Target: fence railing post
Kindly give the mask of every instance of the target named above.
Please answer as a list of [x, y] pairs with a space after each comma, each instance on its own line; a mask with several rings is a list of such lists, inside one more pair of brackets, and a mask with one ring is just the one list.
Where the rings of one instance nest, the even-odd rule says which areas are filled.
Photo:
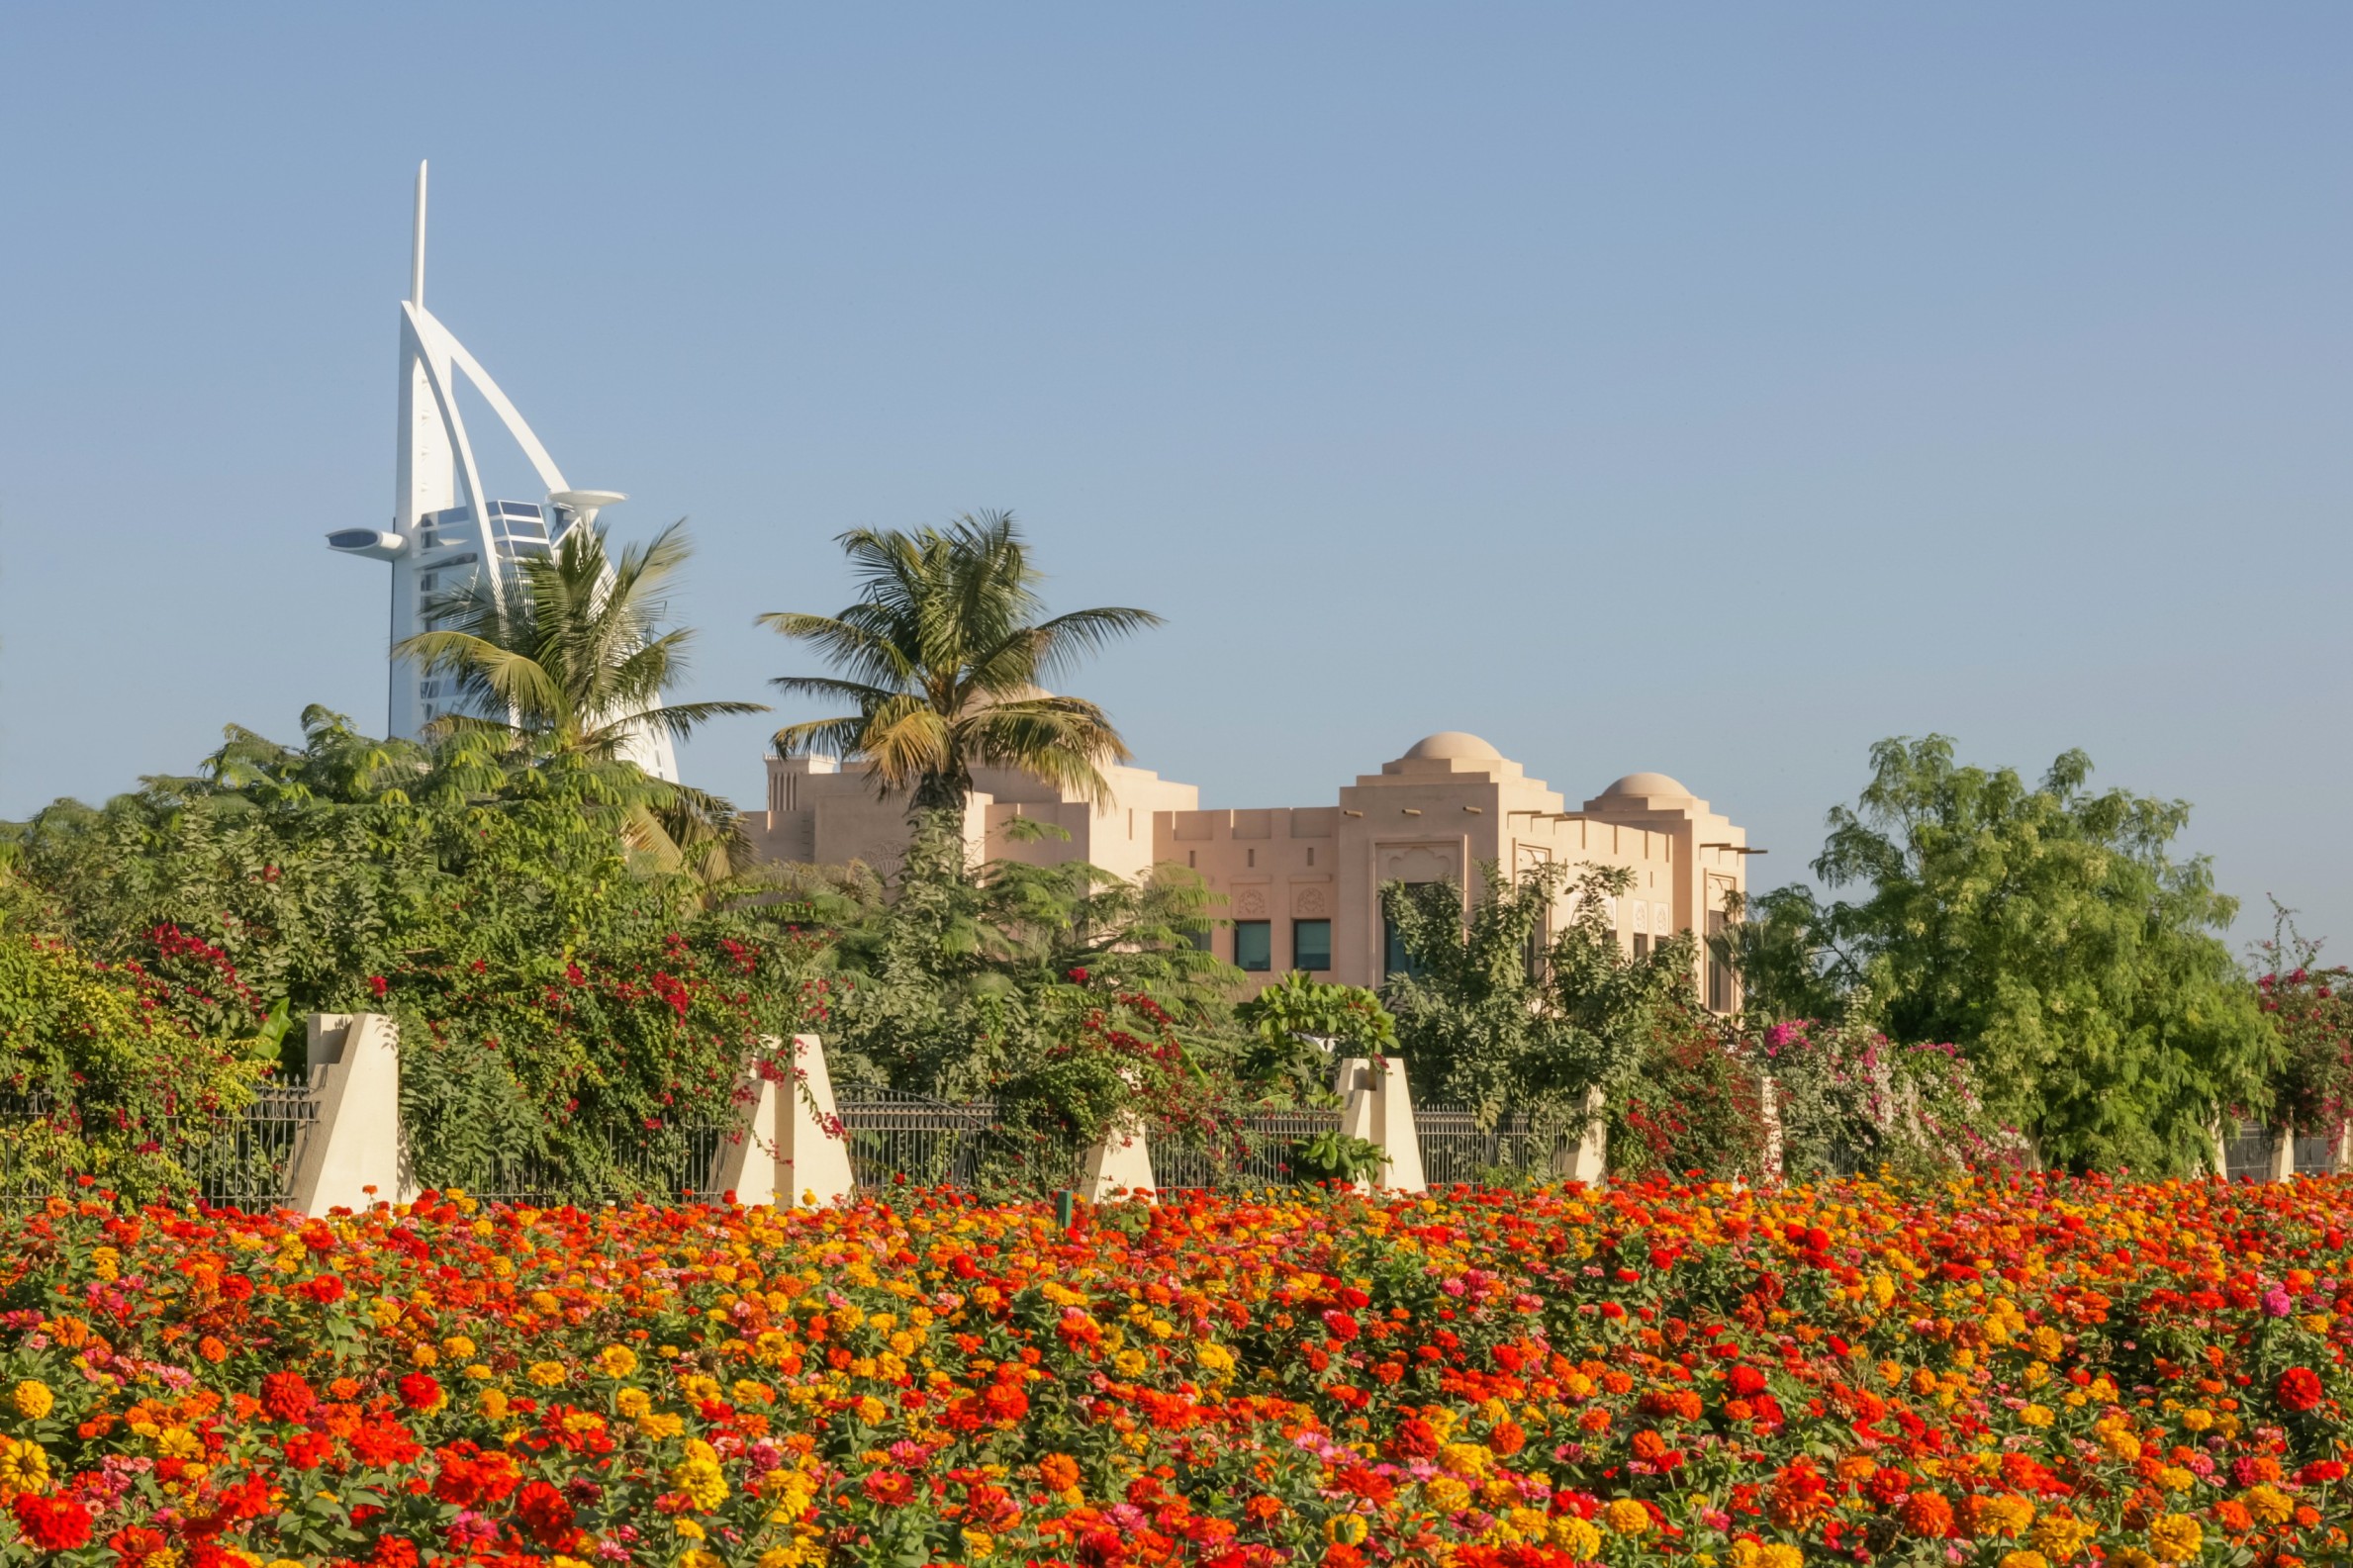
[[1419, 1194], [1427, 1187], [1406, 1065], [1401, 1058], [1344, 1058], [1337, 1069], [1335, 1087], [1344, 1100], [1340, 1130], [1343, 1136], [1363, 1139], [1378, 1146], [1389, 1158], [1374, 1182], [1358, 1184], [1360, 1188], [1377, 1187]]
[[318, 1114], [300, 1148], [289, 1184], [288, 1206], [311, 1217], [323, 1217], [337, 1206], [360, 1212], [375, 1202], [406, 1202], [416, 1193], [402, 1140], [397, 1021], [375, 1014], [312, 1014], [307, 1021], [307, 1065]]
[[2296, 1130], [2287, 1124], [2274, 1128], [2268, 1180], [2276, 1182], [2292, 1181], [2296, 1175]]
[[1762, 1127], [1763, 1140], [1760, 1160], [1760, 1176], [1767, 1181], [1779, 1181], [1784, 1173], [1784, 1128], [1780, 1112], [1777, 1082], [1772, 1074], [1766, 1072], [1759, 1077], [1759, 1117]]
[[778, 1086], [773, 1186], [775, 1200], [788, 1207], [804, 1202], [818, 1206], [849, 1201], [856, 1188], [846, 1134], [841, 1124], [820, 1039], [813, 1034], [793, 1037], [793, 1080]]

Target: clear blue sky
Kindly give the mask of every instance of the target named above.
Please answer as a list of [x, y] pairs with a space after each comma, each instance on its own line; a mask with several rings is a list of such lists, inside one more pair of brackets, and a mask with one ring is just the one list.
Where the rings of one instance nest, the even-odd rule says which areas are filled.
[[[632, 493], [609, 518], [625, 535], [689, 514], [701, 551], [678, 611], [704, 629], [695, 693], [750, 696], [808, 658], [749, 623], [767, 608], [836, 609], [849, 596], [831, 535], [1007, 506], [1034, 529], [1058, 603], [1140, 602], [1171, 621], [1073, 686], [1108, 703], [1146, 765], [1199, 783], [1208, 805], [1311, 804], [1434, 728], [1477, 730], [1576, 800], [1633, 769], [1670, 771], [1750, 828], [1767, 883], [1800, 875], [1879, 736], [1947, 731], [1970, 759], [2038, 769], [2080, 744], [2108, 782], [2196, 802], [2192, 842], [2256, 909], [2274, 891], [2353, 955], [2345, 590], [2353, 470], [2353, 10], [2140, 4], [1839, 6], [11, 6], [0, 30], [0, 817], [190, 767], [232, 720], [286, 737], [314, 699], [382, 724], [385, 578], [320, 536], [390, 515], [396, 346], [415, 160], [433, 163], [429, 303], [513, 394], [575, 482]], [[684, 754], [691, 779], [757, 804], [766, 722], [718, 726]]]

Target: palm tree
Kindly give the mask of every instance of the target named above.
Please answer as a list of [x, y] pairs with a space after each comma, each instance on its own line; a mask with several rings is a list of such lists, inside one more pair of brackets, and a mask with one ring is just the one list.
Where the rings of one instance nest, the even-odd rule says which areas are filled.
[[833, 616], [775, 611], [758, 619], [788, 638], [814, 644], [842, 677], [787, 676], [770, 683], [793, 694], [844, 699], [856, 708], [852, 714], [788, 725], [774, 736], [780, 756], [815, 747], [867, 762], [885, 795], [911, 789], [910, 810], [962, 809], [972, 790], [975, 766], [1011, 767], [1098, 801], [1109, 795], [1101, 768], [1131, 755], [1104, 711], [1091, 701], [1045, 692], [1039, 684], [1111, 641], [1161, 621], [1143, 609], [1114, 607], [1080, 610], [1040, 620], [1039, 574], [1009, 511], [960, 515], [946, 529], [854, 530], [838, 537], [862, 584], [859, 601]]
[[445, 626], [405, 639], [394, 651], [428, 672], [454, 675], [469, 709], [444, 714], [427, 727], [432, 740], [458, 740], [459, 761], [491, 753], [609, 776], [607, 795], [624, 808], [630, 842], [668, 864], [741, 850], [742, 836], [732, 808], [722, 799], [680, 784], [643, 780], [626, 762], [635, 742], [656, 732], [681, 739], [711, 718], [767, 711], [767, 704], [737, 701], [665, 702], [663, 694], [684, 676], [692, 628], [662, 629], [664, 591], [672, 587], [692, 551], [682, 521], [611, 558], [602, 526], [572, 527], [547, 557], [524, 557], [503, 583], [485, 574], [427, 603], [427, 616]]

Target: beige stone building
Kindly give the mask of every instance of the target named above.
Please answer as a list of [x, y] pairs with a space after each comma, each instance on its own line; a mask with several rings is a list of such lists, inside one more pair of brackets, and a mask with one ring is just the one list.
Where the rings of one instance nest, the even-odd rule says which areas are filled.
[[[1072, 798], [1025, 775], [998, 771], [979, 773], [965, 827], [974, 858], [1053, 864], [1082, 858], [1132, 878], [1161, 864], [1188, 868], [1226, 900], [1213, 949], [1262, 985], [1296, 968], [1321, 979], [1370, 986], [1401, 964], [1380, 914], [1379, 889], [1384, 882], [1452, 882], [1476, 896], [1479, 865], [1490, 861], [1517, 874], [1541, 865], [1625, 867], [1635, 883], [1610, 909], [1621, 943], [1636, 953], [1676, 932], [1721, 930], [1732, 895], [1745, 893], [1746, 833], [1669, 777], [1643, 772], [1620, 779], [1577, 808], [1479, 737], [1452, 731], [1429, 736], [1341, 790], [1333, 805], [1201, 810], [1197, 788], [1134, 767], [1109, 771], [1110, 795], [1100, 803]], [[882, 800], [862, 769], [844, 772], [825, 758], [770, 759], [768, 810], [751, 821], [756, 845], [764, 859], [894, 866], [904, 841], [903, 800]], [[1712, 1008], [1735, 1006], [1733, 980], [1703, 955], [1695, 979]], [[1008, 824], [1023, 817], [1049, 820], [1070, 838], [1015, 841]], [[1569, 918], [1565, 895], [1553, 918]]]

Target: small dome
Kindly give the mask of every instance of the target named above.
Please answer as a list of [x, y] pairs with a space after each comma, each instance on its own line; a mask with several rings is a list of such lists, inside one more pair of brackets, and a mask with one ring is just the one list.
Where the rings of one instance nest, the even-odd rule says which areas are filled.
[[1660, 797], [1691, 798], [1691, 791], [1673, 778], [1658, 773], [1642, 772], [1620, 778], [1603, 791], [1604, 796]]
[[1443, 760], [1501, 760], [1501, 754], [1483, 739], [1465, 732], [1444, 731], [1427, 736], [1417, 742], [1405, 752], [1404, 759]]

